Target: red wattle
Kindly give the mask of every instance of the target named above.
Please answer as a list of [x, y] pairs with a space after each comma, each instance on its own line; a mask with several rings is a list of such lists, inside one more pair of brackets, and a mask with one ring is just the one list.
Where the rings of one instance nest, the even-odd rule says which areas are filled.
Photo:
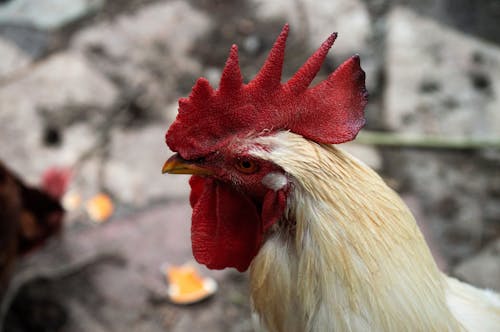
[[223, 269], [227, 267], [233, 267], [240, 271], [245, 271], [257, 253], [263, 239], [263, 227], [260, 215], [254, 203], [245, 195], [236, 190], [230, 185], [208, 178], [193, 176], [190, 181], [192, 189], [190, 199], [193, 210], [191, 234], [193, 255], [197, 261], [211, 269]]
[[263, 231], [267, 232], [271, 226], [281, 218], [286, 207], [287, 195], [285, 190], [274, 191], [270, 190], [266, 194], [264, 198], [261, 215], [263, 222]]

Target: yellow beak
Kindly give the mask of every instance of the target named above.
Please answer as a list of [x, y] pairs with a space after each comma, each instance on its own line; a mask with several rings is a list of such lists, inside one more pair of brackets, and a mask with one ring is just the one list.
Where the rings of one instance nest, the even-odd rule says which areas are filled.
[[169, 158], [165, 163], [162, 169], [162, 174], [168, 173], [171, 174], [183, 174], [204, 175], [212, 175], [213, 173], [212, 171], [206, 168], [200, 166], [194, 163], [184, 159], [178, 154], [175, 154]]

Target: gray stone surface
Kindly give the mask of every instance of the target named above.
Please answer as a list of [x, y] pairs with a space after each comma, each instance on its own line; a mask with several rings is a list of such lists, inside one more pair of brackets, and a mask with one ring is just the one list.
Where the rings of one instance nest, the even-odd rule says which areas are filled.
[[96, 70], [89, 61], [76, 52], [58, 53], [57, 54], [40, 63], [33, 71], [13, 84], [8, 87], [14, 91], [19, 85], [28, 91], [23, 91], [28, 97], [30, 102], [41, 108], [52, 110], [74, 105], [89, 108], [108, 108], [115, 102], [117, 95], [116, 89], [111, 82], [104, 77], [101, 73]]
[[[445, 137], [464, 137], [472, 139], [499, 138], [500, 126], [500, 48], [451, 28], [427, 17], [421, 16], [405, 8], [396, 6], [389, 12], [387, 24], [387, 37], [386, 62], [387, 84], [384, 95], [384, 120], [386, 128], [406, 134], [435, 135]], [[498, 205], [498, 201], [493, 194], [498, 186], [492, 180], [496, 175], [498, 166], [493, 153], [479, 153], [473, 161], [468, 153], [445, 151], [441, 152], [400, 150], [392, 149], [384, 153], [389, 172], [403, 183], [404, 187], [416, 193], [423, 205], [424, 217], [430, 219], [429, 230], [434, 234], [439, 247], [448, 262], [460, 260], [472, 255], [480, 248], [482, 243], [494, 239], [498, 228], [499, 216], [492, 207]]]
[[[69, 52], [55, 55], [40, 63], [30, 72], [9, 84], [0, 87], [0, 141], [9, 143], [0, 145], [0, 158], [6, 159], [6, 162], [32, 182], [38, 181], [41, 173], [48, 167], [56, 163], [73, 165], [81, 154], [93, 145], [99, 137], [90, 125], [102, 122], [104, 115], [102, 110], [111, 107], [116, 101], [119, 94], [113, 84], [91, 66], [89, 62], [77, 54]], [[59, 131], [61, 144], [47, 145], [44, 138], [49, 128]], [[76, 125], [84, 120], [88, 125]]]
[[500, 240], [497, 240], [484, 249], [477, 255], [464, 261], [454, 269], [454, 274], [460, 278], [470, 283], [484, 288], [488, 288], [500, 292]]
[[498, 137], [500, 128], [500, 47], [478, 40], [400, 7], [396, 7], [390, 14], [388, 20], [387, 57], [386, 63], [388, 84], [385, 94], [385, 122], [388, 127], [396, 131], [442, 135], [449, 135], [479, 138]]
[[39, 0], [35, 1], [25, 0], [12, 0], [4, 4], [0, 5], [0, 25], [20, 25], [33, 26], [42, 29], [54, 29], [59, 28], [84, 16], [88, 15], [101, 7], [104, 0]]
[[11, 44], [16, 45], [18, 49], [31, 59], [37, 60], [47, 55], [48, 51], [53, 50], [55, 40], [53, 35], [50, 31], [40, 30], [34, 27], [22, 25], [6, 25], [4, 26], [0, 25], [0, 34], [2, 39], [8, 40]]
[[188, 176], [177, 176], [161, 175], [161, 169], [164, 163], [171, 154], [166, 145], [164, 139], [168, 123], [162, 123], [155, 125], [150, 125], [139, 129], [115, 129], [111, 136], [111, 143], [109, 159], [105, 166], [105, 187], [116, 196], [121, 202], [135, 206], [144, 206], [153, 201], [180, 198], [187, 200], [189, 192]]
[[[77, 33], [72, 42], [72, 47], [85, 53], [102, 71], [129, 90], [136, 91], [140, 94], [139, 104], [148, 115], [153, 116], [163, 115], [165, 106], [179, 97], [176, 88], [184, 76], [198, 76], [201, 71], [200, 64], [192, 59], [189, 53], [195, 41], [210, 28], [211, 22], [205, 14], [191, 7], [188, 2], [180, 1], [172, 1], [151, 4], [129, 15], [123, 15], [115, 20], [94, 25]], [[194, 78], [189, 84], [194, 84]]]
[[286, 20], [291, 26], [292, 32], [300, 35], [309, 46], [314, 49], [318, 47], [332, 32], [338, 32], [340, 37], [335, 43], [335, 54], [348, 55], [354, 52], [362, 52], [371, 34], [371, 20], [367, 9], [364, 3], [358, 0], [352, 1], [347, 0], [333, 1], [316, 1], [312, 0], [294, 1], [281, 0], [277, 1], [252, 0], [256, 7], [257, 11], [257, 16], [262, 19], [272, 19], [281, 18]]
[[487, 216], [485, 206], [498, 206], [498, 199], [494, 194], [500, 187], [498, 183], [492, 180], [496, 178], [498, 167], [491, 169], [489, 162], [483, 161], [479, 158], [473, 158], [466, 152], [440, 151], [438, 155], [436, 151], [424, 151], [389, 149], [383, 152], [383, 156], [389, 161], [385, 163], [385, 172], [397, 180], [400, 184], [400, 190], [413, 192], [422, 204], [422, 217], [428, 219], [429, 232], [433, 234], [439, 248], [448, 262], [455, 262], [470, 256], [479, 250], [483, 241], [490, 241], [495, 238], [499, 228], [499, 215], [492, 215], [492, 209]]
[[4, 38], [0, 38], [0, 52], [2, 59], [0, 62], [0, 82], [16, 72], [27, 67], [31, 63], [33, 59], [25, 53], [14, 44]]
[[[346, 0], [326, 1], [304, 0], [294, 1], [280, 0], [276, 1], [256, 0], [250, 0], [256, 10], [256, 17], [260, 20], [278, 20], [289, 23], [291, 28], [291, 39], [298, 39], [300, 44], [298, 48], [303, 51], [306, 44], [309, 48], [309, 55], [320, 46], [331, 33], [338, 32], [338, 37], [332, 49], [327, 57], [334, 64], [339, 64], [354, 54], [360, 54], [363, 68], [367, 73], [367, 84], [369, 91], [377, 90], [377, 73], [380, 69], [381, 61], [380, 56], [367, 46], [374, 37], [373, 20], [364, 1], [358, 0]], [[289, 59], [294, 57], [289, 55]]]

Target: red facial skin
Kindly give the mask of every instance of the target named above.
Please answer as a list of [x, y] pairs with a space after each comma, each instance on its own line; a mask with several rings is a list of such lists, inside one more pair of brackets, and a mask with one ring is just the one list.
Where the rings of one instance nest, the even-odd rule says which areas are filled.
[[[283, 170], [273, 163], [256, 158], [246, 152], [240, 153], [233, 153], [230, 146], [221, 150], [211, 154], [197, 162], [197, 164], [212, 171], [213, 173], [212, 178], [230, 184], [250, 197], [258, 203], [270, 189], [261, 183], [263, 179], [268, 173], [278, 173], [285, 174]], [[254, 166], [254, 171], [246, 171], [242, 167], [244, 162], [249, 162]]]
[[201, 263], [212, 269], [221, 269], [232, 266], [240, 271], [246, 270], [262, 244], [266, 233], [272, 225], [282, 217], [285, 208], [289, 185], [285, 186], [276, 191], [265, 186], [262, 181], [265, 176], [270, 173], [276, 173], [285, 174], [281, 168], [270, 162], [258, 159], [246, 153], [233, 153], [230, 146], [205, 157], [192, 162], [213, 174], [209, 177], [192, 176], [190, 183], [192, 190], [190, 200], [193, 207], [192, 242], [194, 257]]

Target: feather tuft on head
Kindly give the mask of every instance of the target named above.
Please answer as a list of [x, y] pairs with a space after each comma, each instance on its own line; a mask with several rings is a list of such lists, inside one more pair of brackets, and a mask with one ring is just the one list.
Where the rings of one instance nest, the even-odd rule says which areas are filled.
[[214, 91], [205, 78], [198, 79], [189, 97], [179, 99], [179, 114], [167, 132], [166, 141], [169, 147], [186, 159], [194, 159], [216, 151], [230, 140], [254, 133], [271, 133], [282, 130], [288, 130], [319, 143], [337, 144], [353, 140], [365, 123], [364, 111], [367, 101], [367, 92], [365, 86], [365, 75], [358, 56], [354, 56], [346, 61], [323, 81], [311, 88], [309, 86], [319, 70], [329, 50], [337, 37], [336, 33], [332, 34], [305, 63], [287, 83], [281, 85], [281, 78], [285, 47], [289, 29], [288, 23], [283, 28], [260, 71], [252, 81], [247, 84], [243, 83], [239, 65], [237, 45], [233, 45], [222, 73], [219, 88]]

